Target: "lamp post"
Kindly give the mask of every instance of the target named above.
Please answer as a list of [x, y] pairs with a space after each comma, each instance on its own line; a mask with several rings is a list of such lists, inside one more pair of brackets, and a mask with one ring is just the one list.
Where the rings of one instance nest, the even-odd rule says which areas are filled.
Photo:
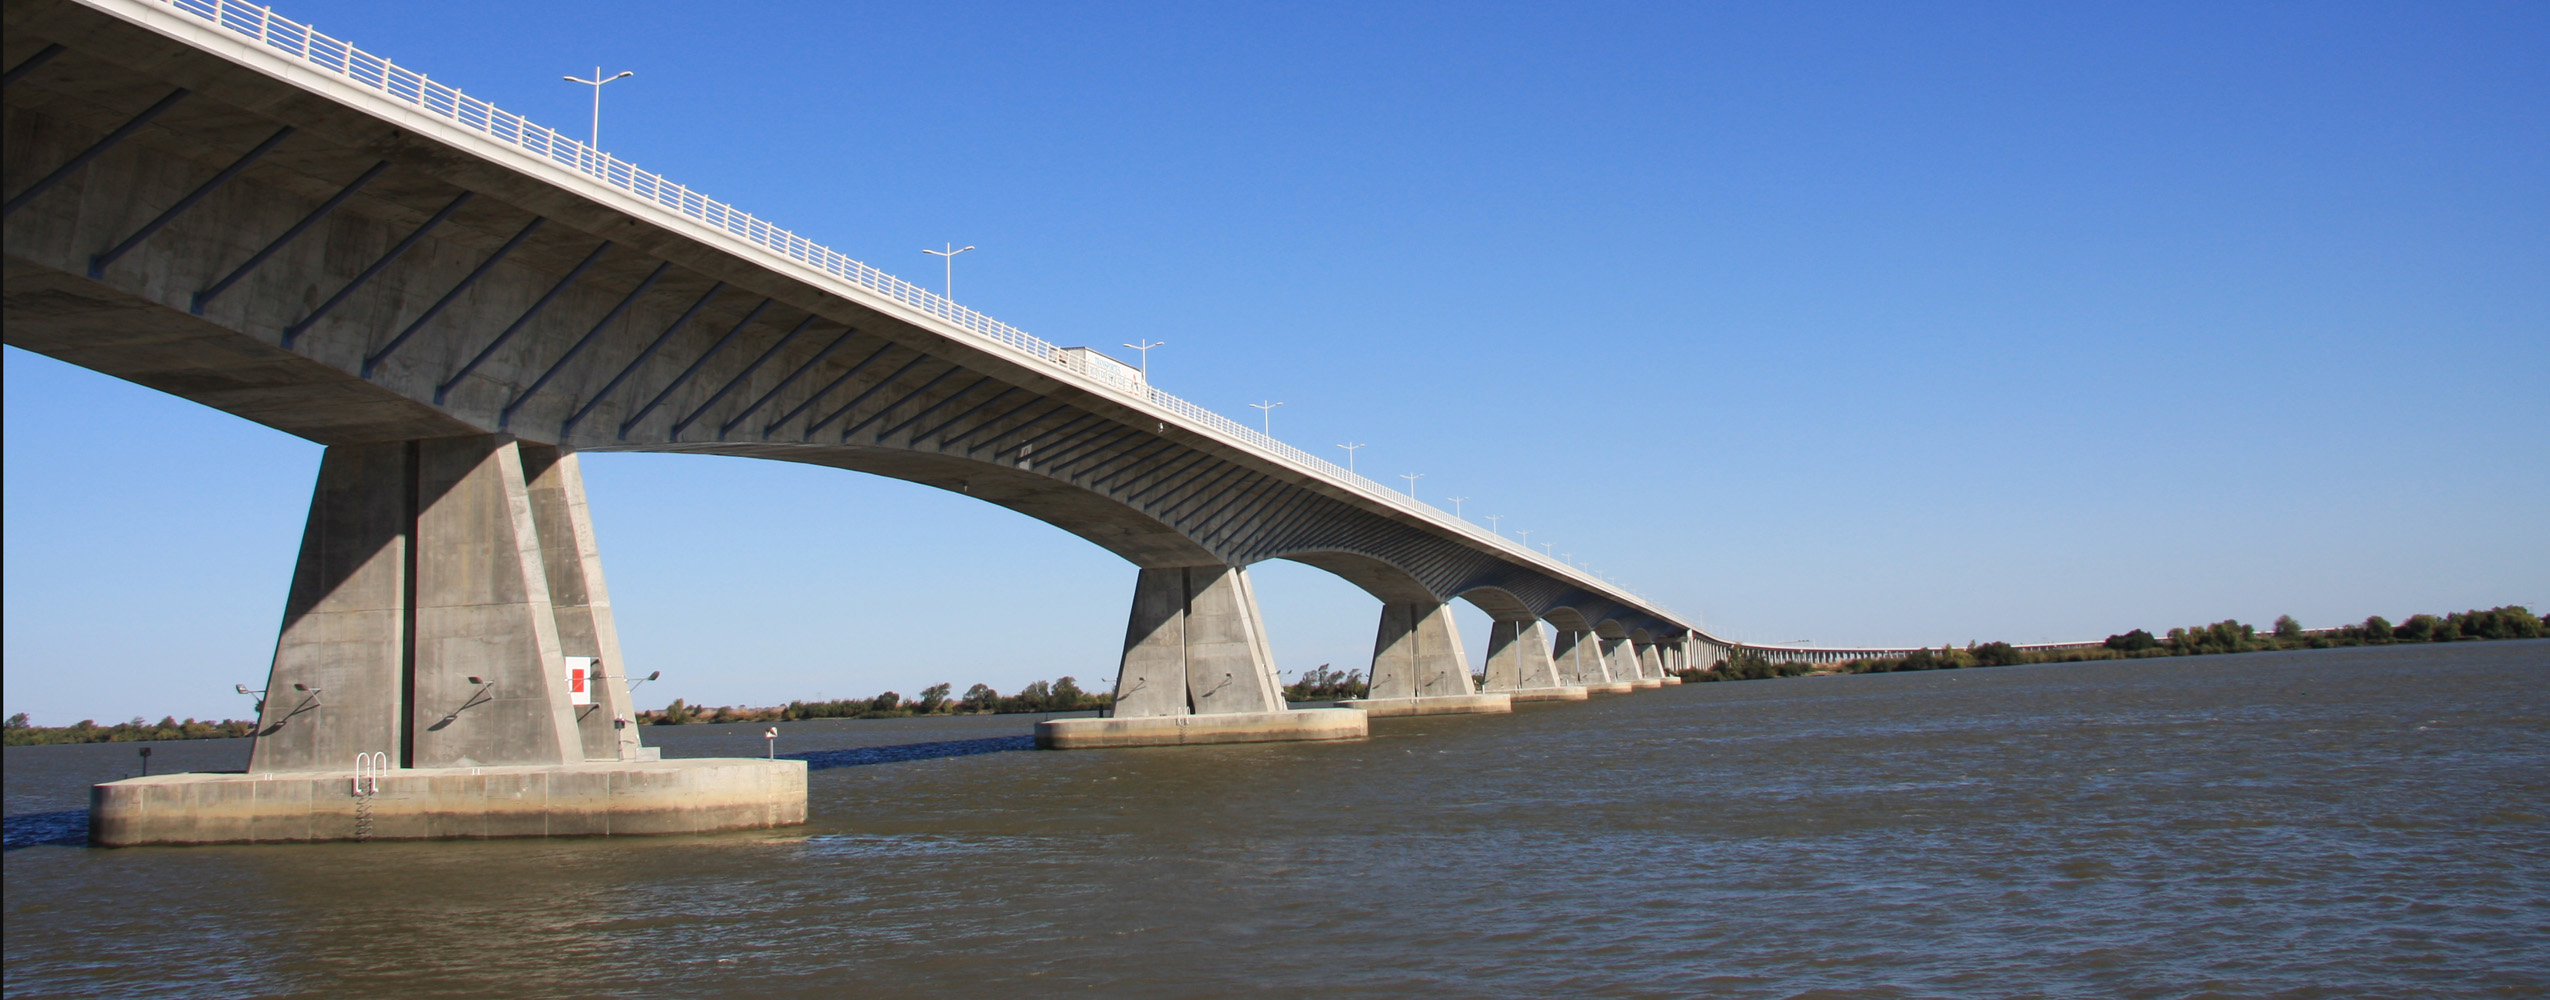
[[1527, 549], [1529, 548], [1528, 537], [1531, 531], [1529, 530], [1518, 529], [1517, 534], [1518, 538]]
[[607, 78], [603, 76], [601, 68], [597, 66], [592, 80], [569, 75], [564, 77], [565, 81], [591, 86], [593, 90], [592, 119], [589, 146], [598, 154], [600, 150], [598, 137], [599, 125], [599, 114], [602, 88], [605, 84], [634, 76], [633, 71], [625, 71]]
[[1468, 497], [1455, 497], [1446, 499], [1455, 504], [1455, 511], [1456, 519], [1461, 519], [1461, 505]]
[[1501, 515], [1487, 515], [1485, 519], [1490, 520], [1492, 532], [1501, 535], [1501, 531], [1498, 526], [1501, 519]]
[[1355, 472], [1355, 452], [1366, 445], [1362, 443], [1350, 443], [1336, 446], [1347, 451], [1349, 458], [1349, 471], [1351, 475]]
[[1271, 409], [1287, 404], [1281, 402], [1270, 401], [1247, 405], [1260, 409], [1262, 414], [1262, 432], [1271, 439]]
[[952, 260], [957, 255], [977, 248], [971, 245], [964, 248], [953, 248], [953, 243], [948, 243], [946, 250], [933, 250], [925, 248], [922, 252], [943, 257], [945, 264], [945, 281], [943, 297], [953, 305], [952, 282]]
[[1400, 477], [1409, 481], [1409, 495], [1413, 501], [1416, 496], [1415, 487], [1417, 479], [1423, 478], [1424, 474], [1401, 474]]
[[1140, 356], [1140, 364], [1144, 385], [1149, 386], [1148, 376], [1147, 353], [1149, 349], [1161, 346], [1165, 346], [1165, 342], [1150, 342], [1145, 337], [1143, 342], [1138, 344], [1130, 343], [1122, 345], [1137, 350]]

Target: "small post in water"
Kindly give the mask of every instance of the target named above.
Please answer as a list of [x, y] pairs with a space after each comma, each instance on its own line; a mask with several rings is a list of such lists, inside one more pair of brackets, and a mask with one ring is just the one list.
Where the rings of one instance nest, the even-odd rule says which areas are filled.
[[767, 729], [765, 734], [769, 759], [775, 760], [775, 744], [778, 733], [775, 726]]
[[138, 754], [141, 760], [141, 776], [149, 776], [149, 759], [152, 754], [152, 748], [148, 746], [139, 747]]

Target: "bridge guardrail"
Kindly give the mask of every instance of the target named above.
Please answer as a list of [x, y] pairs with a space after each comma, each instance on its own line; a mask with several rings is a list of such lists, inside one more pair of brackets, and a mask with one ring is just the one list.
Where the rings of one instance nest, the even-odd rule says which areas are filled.
[[[230, 0], [159, 0], [171, 8], [224, 29], [556, 165], [874, 293], [1033, 359], [1043, 360], [1128, 393], [1135, 389], [1068, 357], [1059, 346], [739, 210], [441, 82], [273, 12], [270, 7]], [[1138, 392], [1152, 405], [1330, 479], [1565, 576], [1590, 575], [1532, 549], [1208, 409], [1145, 384]], [[1669, 610], [1617, 587], [1610, 589], [1670, 614]]]

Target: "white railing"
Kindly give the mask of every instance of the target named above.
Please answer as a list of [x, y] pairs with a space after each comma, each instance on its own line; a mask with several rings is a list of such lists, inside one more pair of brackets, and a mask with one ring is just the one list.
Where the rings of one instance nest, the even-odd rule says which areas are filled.
[[274, 13], [269, 7], [229, 0], [161, 0], [174, 10], [197, 17], [358, 85], [373, 90], [619, 191], [722, 231], [796, 263], [821, 271], [1032, 358], [1052, 363], [1119, 390], [1144, 396], [1156, 407], [1384, 501], [1551, 570], [1630, 596], [1626, 592], [1522, 545], [1210, 410], [1149, 386], [1136, 388], [1069, 358], [1053, 344], [645, 170], [393, 62]]

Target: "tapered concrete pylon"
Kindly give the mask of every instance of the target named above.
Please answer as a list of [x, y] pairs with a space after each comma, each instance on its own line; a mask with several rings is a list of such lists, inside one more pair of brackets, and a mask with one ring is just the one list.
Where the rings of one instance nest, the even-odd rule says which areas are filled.
[[1498, 620], [1492, 623], [1484, 690], [1507, 693], [1513, 702], [1557, 700], [1583, 700], [1587, 695], [1583, 687], [1567, 683], [1561, 676], [1551, 656], [1550, 637], [1547, 624], [1536, 619], [1523, 621]]
[[402, 740], [403, 672], [408, 646], [409, 531], [414, 514], [412, 447], [404, 443], [330, 447], [324, 453], [290, 587], [249, 763], [251, 773], [318, 770], [346, 766], [360, 753], [398, 753]]
[[1276, 712], [1286, 708], [1246, 571], [1238, 567], [1214, 566], [1140, 570], [1119, 674], [1114, 715], [1119, 718]]
[[250, 763], [251, 773], [342, 769], [359, 753], [382, 753], [399, 767], [554, 765], [585, 759], [564, 676], [564, 663], [532, 500], [517, 447], [510, 438], [475, 436], [331, 448], [324, 458]]
[[1367, 735], [1363, 713], [1336, 709], [1288, 711], [1249, 578], [1243, 567], [1219, 565], [1140, 569], [1110, 717], [1046, 720], [1035, 729], [1038, 746], [1057, 749], [1352, 738]]
[[1358, 708], [1375, 715], [1421, 715], [1501, 712], [1510, 710], [1511, 697], [1501, 693], [1484, 695], [1476, 691], [1450, 607], [1441, 603], [1390, 603], [1382, 608], [1366, 698], [1339, 702], [1339, 707]]
[[653, 760], [659, 755], [642, 747], [628, 688], [629, 670], [621, 649], [589, 512], [578, 457], [551, 446], [520, 444], [521, 452], [563, 655], [591, 659], [587, 704], [572, 707], [585, 760]]
[[1639, 656], [1632, 639], [1625, 638], [1604, 638], [1599, 641], [1602, 657], [1610, 672], [1610, 679], [1615, 683], [1625, 683], [1634, 688], [1641, 687], [1662, 686], [1658, 684], [1649, 684], [1643, 675]]
[[1633, 689], [1627, 680], [1616, 680], [1604, 654], [1600, 638], [1591, 630], [1561, 629], [1552, 655], [1571, 684], [1582, 686], [1591, 693], [1624, 693]]
[[132, 778], [92, 788], [91, 842], [103, 845], [686, 833], [789, 825], [805, 819], [805, 767], [803, 761], [702, 758], [663, 762], [637, 743], [623, 684], [576, 692], [567, 657], [591, 657], [616, 681], [620, 654], [575, 459], [498, 434], [331, 447], [324, 455], [246, 773], [197, 772]]
[[1407, 698], [1475, 694], [1466, 658], [1450, 609], [1444, 604], [1387, 603], [1382, 610], [1369, 677], [1370, 694], [1375, 698]]

